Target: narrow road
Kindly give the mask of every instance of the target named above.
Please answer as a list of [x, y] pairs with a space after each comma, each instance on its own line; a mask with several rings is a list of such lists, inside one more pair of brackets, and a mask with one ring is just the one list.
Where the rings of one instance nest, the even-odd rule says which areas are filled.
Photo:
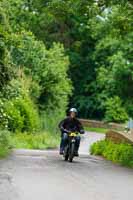
[[105, 136], [101, 134], [89, 133], [83, 139], [80, 151], [81, 153], [80, 157], [75, 159], [73, 163], [66, 162], [59, 156], [57, 151], [42, 151], [18, 150], [13, 152], [11, 156], [7, 159], [0, 161], [0, 200], [66, 200], [70, 199], [75, 200], [131, 200], [133, 197], [133, 170], [115, 165], [110, 162], [94, 156], [87, 155], [88, 148], [88, 144], [90, 144], [94, 141], [101, 139]]

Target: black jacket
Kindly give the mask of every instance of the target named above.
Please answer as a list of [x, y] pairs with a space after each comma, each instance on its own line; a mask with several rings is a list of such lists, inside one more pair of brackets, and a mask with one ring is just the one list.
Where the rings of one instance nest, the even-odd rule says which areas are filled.
[[76, 118], [72, 118], [68, 117], [66, 118], [59, 123], [59, 127], [62, 133], [64, 132], [68, 133], [72, 131], [79, 132], [82, 134], [84, 134], [84, 130], [82, 125], [78, 119]]

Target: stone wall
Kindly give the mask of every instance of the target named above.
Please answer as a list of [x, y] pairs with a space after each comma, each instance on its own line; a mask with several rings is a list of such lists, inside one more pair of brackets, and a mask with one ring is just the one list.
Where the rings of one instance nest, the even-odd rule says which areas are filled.
[[125, 126], [120, 124], [114, 123], [107, 123], [99, 121], [93, 120], [79, 119], [80, 121], [83, 125], [83, 126], [97, 128], [105, 128], [109, 129], [106, 134], [106, 139], [110, 140], [116, 143], [128, 143], [133, 144], [133, 133], [131, 132], [125, 132]]
[[92, 120], [80, 119], [80, 120], [83, 125], [83, 126], [97, 128], [104, 128], [111, 129], [120, 130], [124, 130], [125, 126], [124, 128], [124, 125], [119, 124], [115, 123], [108, 123], [100, 121]]
[[128, 143], [133, 144], [133, 135], [130, 133], [120, 132], [112, 130], [109, 130], [106, 134], [106, 139], [110, 140], [116, 143]]

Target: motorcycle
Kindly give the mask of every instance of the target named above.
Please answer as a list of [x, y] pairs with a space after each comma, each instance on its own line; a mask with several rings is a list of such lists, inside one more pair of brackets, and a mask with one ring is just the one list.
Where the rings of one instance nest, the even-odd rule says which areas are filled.
[[75, 155], [75, 149], [76, 139], [77, 133], [73, 132], [71, 132], [70, 134], [69, 132], [68, 138], [68, 142], [66, 146], [65, 147], [64, 152], [64, 156], [63, 154], [65, 161], [67, 161], [72, 162]]

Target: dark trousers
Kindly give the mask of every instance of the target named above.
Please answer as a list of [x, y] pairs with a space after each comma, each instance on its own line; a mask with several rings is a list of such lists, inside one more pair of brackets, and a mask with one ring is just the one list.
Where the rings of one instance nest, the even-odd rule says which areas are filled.
[[[66, 133], [62, 133], [60, 147], [60, 149], [62, 152], [67, 144], [68, 140], [68, 134]], [[77, 136], [76, 139], [75, 151], [78, 151], [80, 144], [80, 140], [81, 140], [80, 136]]]

